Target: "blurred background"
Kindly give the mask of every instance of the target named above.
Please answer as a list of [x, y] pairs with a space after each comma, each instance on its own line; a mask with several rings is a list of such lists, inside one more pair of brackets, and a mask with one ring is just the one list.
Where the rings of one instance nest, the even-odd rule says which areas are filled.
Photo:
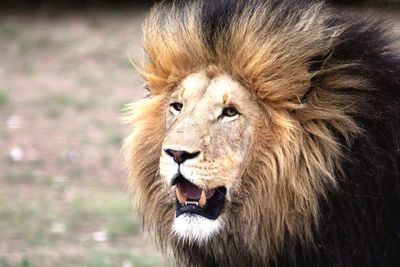
[[[0, 267], [62, 266], [78, 266], [99, 267], [112, 266], [131, 267], [172, 266], [172, 260], [161, 256], [142, 231], [141, 224], [126, 191], [126, 178], [121, 161], [120, 142], [130, 131], [129, 126], [120, 124], [118, 119], [125, 104], [141, 98], [145, 93], [140, 89], [143, 82], [132, 65], [142, 60], [141, 39], [141, 24], [153, 1], [61, 0], [0, 0]], [[376, 9], [381, 16], [385, 16], [395, 21], [400, 19], [400, 0], [362, 0], [354, 1], [332, 0], [333, 4], [347, 8]]]

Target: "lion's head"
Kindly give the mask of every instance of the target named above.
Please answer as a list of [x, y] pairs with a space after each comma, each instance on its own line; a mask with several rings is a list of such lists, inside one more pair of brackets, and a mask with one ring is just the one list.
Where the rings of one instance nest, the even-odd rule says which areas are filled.
[[286, 241], [312, 242], [312, 229], [318, 226], [319, 200], [324, 198], [326, 192], [336, 187], [336, 178], [339, 174], [342, 149], [337, 136], [347, 140], [360, 130], [349, 115], [352, 111], [350, 103], [355, 99], [335, 93], [343, 87], [363, 88], [365, 80], [346, 74], [347, 62], [331, 60], [333, 46], [343, 31], [342, 27], [330, 26], [320, 4], [294, 4], [288, 8], [275, 1], [249, 1], [249, 5], [230, 4], [225, 24], [218, 25], [212, 24], [207, 4], [200, 1], [187, 1], [186, 3], [160, 5], [153, 9], [144, 27], [145, 47], [149, 60], [141, 70], [152, 96], [132, 105], [127, 120], [135, 125], [133, 132], [125, 141], [124, 150], [129, 170], [130, 184], [137, 199], [145, 226], [159, 240], [162, 247], [172, 246], [178, 258], [210, 257], [217, 261], [230, 251], [227, 266], [232, 266], [241, 255], [250, 255], [262, 262], [274, 257]]
[[213, 236], [229, 222], [229, 204], [225, 199], [230, 200], [232, 194], [237, 194], [239, 190], [243, 173], [247, 162], [257, 125], [262, 120], [260, 116], [262, 112], [255, 96], [228, 75], [222, 75], [210, 76], [205, 71], [188, 75], [169, 97], [168, 109], [165, 115], [165, 132], [160, 159], [160, 177], [167, 185], [171, 185], [176, 193], [176, 218], [173, 224], [173, 232], [181, 237], [202, 242]]

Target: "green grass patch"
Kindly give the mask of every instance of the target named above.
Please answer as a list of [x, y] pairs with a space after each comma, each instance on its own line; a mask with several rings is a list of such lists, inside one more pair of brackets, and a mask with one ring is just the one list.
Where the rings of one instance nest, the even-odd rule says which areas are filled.
[[106, 267], [121, 266], [123, 262], [128, 262], [132, 264], [132, 266], [139, 267], [158, 267], [163, 266], [161, 259], [156, 257], [143, 255], [142, 256], [134, 255], [131, 252], [121, 249], [114, 251], [94, 250], [90, 253], [90, 257], [87, 260], [87, 262], [82, 264], [82, 266], [91, 267]]
[[75, 104], [79, 101], [75, 98], [69, 95], [65, 95], [59, 94], [57, 95], [53, 95], [47, 96], [38, 101], [38, 104], [49, 105], [55, 105], [61, 107], [65, 107], [77, 105]]
[[25, 62], [22, 67], [22, 70], [23, 74], [30, 76], [31, 76], [35, 73], [35, 69], [34, 65], [30, 62]]
[[31, 259], [25, 258], [23, 259], [19, 262], [18, 267], [33, 267], [37, 266], [30, 260]]
[[[4, 129], [0, 129], [0, 138], [4, 140], [9, 140], [11, 136], [9, 132], [8, 132]], [[9, 160], [7, 157], [7, 161]]]
[[137, 218], [134, 217], [134, 213], [130, 207], [128, 197], [122, 193], [105, 192], [100, 194], [92, 194], [89, 196], [82, 196], [74, 200], [71, 204], [71, 213], [68, 219], [68, 227], [75, 230], [84, 229], [92, 226], [97, 225], [99, 229], [104, 229], [108, 234], [110, 241], [117, 241], [128, 236], [133, 236], [139, 233], [140, 228], [140, 224]]
[[134, 71], [135, 69], [135, 65], [138, 66], [139, 66], [138, 62], [131, 62], [125, 55], [123, 56], [118, 57], [117, 62], [119, 68], [120, 66], [120, 68]]
[[157, 259], [153, 257], [144, 257], [140, 258], [136, 258], [134, 262], [135, 262], [135, 265], [133, 266], [142, 267], [147, 267], [160, 266], [160, 259]]
[[8, 204], [2, 201], [0, 203], [0, 218], [3, 218], [0, 222], [0, 228], [3, 238], [10, 240], [16, 239], [21, 240], [28, 246], [33, 246], [47, 244], [51, 240], [49, 230], [49, 226], [52, 219], [53, 215], [49, 206], [45, 201], [25, 201], [21, 199], [16, 199], [13, 204]]
[[94, 251], [90, 256], [87, 263], [87, 267], [107, 267], [112, 266], [113, 261], [112, 260], [109, 254], [103, 253], [99, 251]]
[[86, 74], [84, 75], [82, 75], [79, 79], [79, 84], [83, 86], [98, 86], [99, 82], [99, 79], [93, 76], [90, 76]]
[[12, 266], [9, 260], [5, 258], [0, 258], [0, 267], [10, 267]]
[[[82, 248], [81, 252], [85, 254], [80, 256], [74, 255], [66, 257], [62, 257], [59, 259], [51, 263], [51, 266], [64, 267], [76, 266], [83, 267], [107, 267], [124, 266], [123, 263], [130, 264], [135, 267], [163, 267], [172, 266], [172, 264], [165, 264], [160, 257], [157, 256], [155, 257], [151, 255], [135, 255], [131, 252], [125, 249], [126, 248], [115, 247], [112, 249], [97, 248], [92, 246], [93, 247]], [[40, 260], [40, 257], [36, 257], [35, 262]]]
[[45, 162], [41, 161], [36, 161], [31, 163], [27, 166], [21, 167], [17, 169], [15, 168], [10, 168], [6, 169], [3, 173], [3, 176], [7, 182], [12, 183], [30, 183], [45, 184], [43, 185], [49, 184], [50, 180], [49, 176], [43, 173], [37, 171], [37, 167], [43, 166]]
[[59, 108], [55, 107], [51, 107], [46, 110], [46, 116], [52, 119], [57, 119], [61, 117], [62, 116], [62, 112]]
[[29, 259], [25, 257], [25, 258], [22, 259], [14, 264], [6, 258], [0, 259], [0, 267], [33, 267], [37, 266], [33, 264], [32, 260]]
[[83, 99], [76, 102], [75, 107], [77, 110], [83, 111], [84, 110], [89, 110], [94, 108], [98, 106], [98, 102], [96, 100], [92, 99]]
[[66, 175], [74, 179], [82, 178], [85, 172], [84, 167], [80, 165], [72, 165], [72, 166], [65, 171]]
[[35, 46], [36, 47], [40, 49], [48, 49], [50, 47], [55, 45], [55, 42], [48, 36], [44, 36], [37, 39], [34, 44]]
[[18, 52], [19, 50], [19, 55], [22, 57], [27, 56], [32, 51], [33, 47], [33, 42], [30, 40], [20, 40], [19, 43]]
[[39, 36], [28, 38], [30, 37], [24, 36], [20, 36], [23, 37], [18, 39], [19, 51], [18, 51], [20, 56], [26, 56], [33, 53], [44, 52], [49, 52], [50, 49], [59, 49], [59, 47], [58, 43], [54, 41], [51, 37], [44, 35], [46, 36]]
[[0, 90], [0, 108], [6, 106], [9, 102], [9, 97], [7, 93], [7, 92]]
[[108, 140], [107, 142], [112, 145], [118, 146], [118, 148], [121, 144], [124, 138], [124, 135], [123, 137], [122, 133], [114, 131], [109, 131], [108, 136]]
[[[16, 239], [21, 240], [26, 246], [47, 246], [61, 240], [67, 241], [72, 239], [76, 243], [77, 236], [73, 233], [78, 233], [87, 232], [85, 236], [90, 236], [97, 230], [104, 230], [107, 234], [109, 242], [114, 244], [118, 244], [123, 241], [138, 234], [141, 228], [139, 221], [130, 207], [128, 197], [123, 193], [102, 191], [100, 192], [96, 191], [89, 194], [81, 194], [73, 200], [61, 204], [59, 200], [50, 201], [44, 198], [35, 200], [36, 199], [17, 198], [11, 202], [0, 199], [0, 231], [6, 240], [12, 240]], [[61, 223], [62, 229], [58, 227]], [[95, 241], [89, 241], [95, 244]]]
[[22, 259], [14, 263], [13, 263], [9, 260], [5, 258], [1, 259], [0, 260], [0, 267], [34, 267], [39, 266], [41, 265], [34, 264], [34, 260], [30, 259], [27, 257], [23, 257]]
[[16, 39], [19, 35], [18, 31], [16, 29], [5, 26], [0, 26], [0, 39], [4, 41], [5, 40], [9, 40]]
[[95, 108], [99, 104], [96, 100], [89, 98], [78, 98], [74, 96], [70, 95], [62, 94], [55, 94], [49, 95], [35, 100], [34, 105], [41, 108], [46, 109], [46, 112], [49, 117], [57, 118], [62, 114], [62, 109], [67, 108], [72, 108], [81, 111], [87, 110]]
[[29, 170], [15, 171], [10, 171], [10, 170], [5, 172], [5, 176], [7, 180], [7, 181], [12, 182], [20, 182], [18, 183], [25, 182], [34, 182], [37, 178], [37, 177], [33, 171]]
[[106, 167], [110, 166], [111, 161], [111, 157], [107, 154], [105, 154], [101, 155], [101, 158], [100, 158], [102, 166]]

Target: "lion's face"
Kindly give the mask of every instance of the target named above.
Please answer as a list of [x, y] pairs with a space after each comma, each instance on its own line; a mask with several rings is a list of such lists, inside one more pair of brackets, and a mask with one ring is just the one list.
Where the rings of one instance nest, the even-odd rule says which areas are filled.
[[220, 75], [210, 78], [203, 71], [188, 76], [171, 94], [165, 116], [165, 137], [163, 141], [160, 162], [160, 175], [167, 186], [171, 186], [172, 196], [176, 202], [176, 217], [173, 223], [173, 230], [178, 236], [201, 241], [217, 233], [224, 224], [226, 210], [230, 206], [225, 203], [230, 199], [231, 193], [240, 186], [241, 178], [251, 146], [259, 107], [254, 96], [240, 84], [226, 75]]

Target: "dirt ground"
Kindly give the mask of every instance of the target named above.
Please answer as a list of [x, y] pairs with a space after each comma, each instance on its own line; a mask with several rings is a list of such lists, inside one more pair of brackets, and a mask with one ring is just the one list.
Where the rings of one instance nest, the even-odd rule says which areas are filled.
[[131, 9], [123, 11], [91, 11], [56, 15], [39, 13], [31, 14], [0, 15], [0, 226], [0, 267], [19, 266], [60, 266], [111, 266], [132, 267], [171, 266], [171, 260], [163, 258], [143, 233], [139, 220], [130, 202], [126, 190], [125, 174], [122, 167], [120, 152], [120, 143], [130, 130], [128, 126], [120, 124], [118, 119], [125, 104], [141, 98], [144, 94], [141, 88], [142, 81], [132, 65], [142, 60], [140, 26], [146, 10]]
[[129, 133], [129, 127], [118, 122], [123, 106], [142, 97], [141, 81], [132, 64], [141, 61], [141, 25], [146, 10], [132, 10], [125, 11], [93, 11], [65, 14], [25, 14], [1, 15], [0, 34], [0, 212], [0, 267], [11, 266], [165, 266], [169, 265], [142, 234], [142, 228], [126, 192], [125, 174], [121, 165], [120, 142]]

